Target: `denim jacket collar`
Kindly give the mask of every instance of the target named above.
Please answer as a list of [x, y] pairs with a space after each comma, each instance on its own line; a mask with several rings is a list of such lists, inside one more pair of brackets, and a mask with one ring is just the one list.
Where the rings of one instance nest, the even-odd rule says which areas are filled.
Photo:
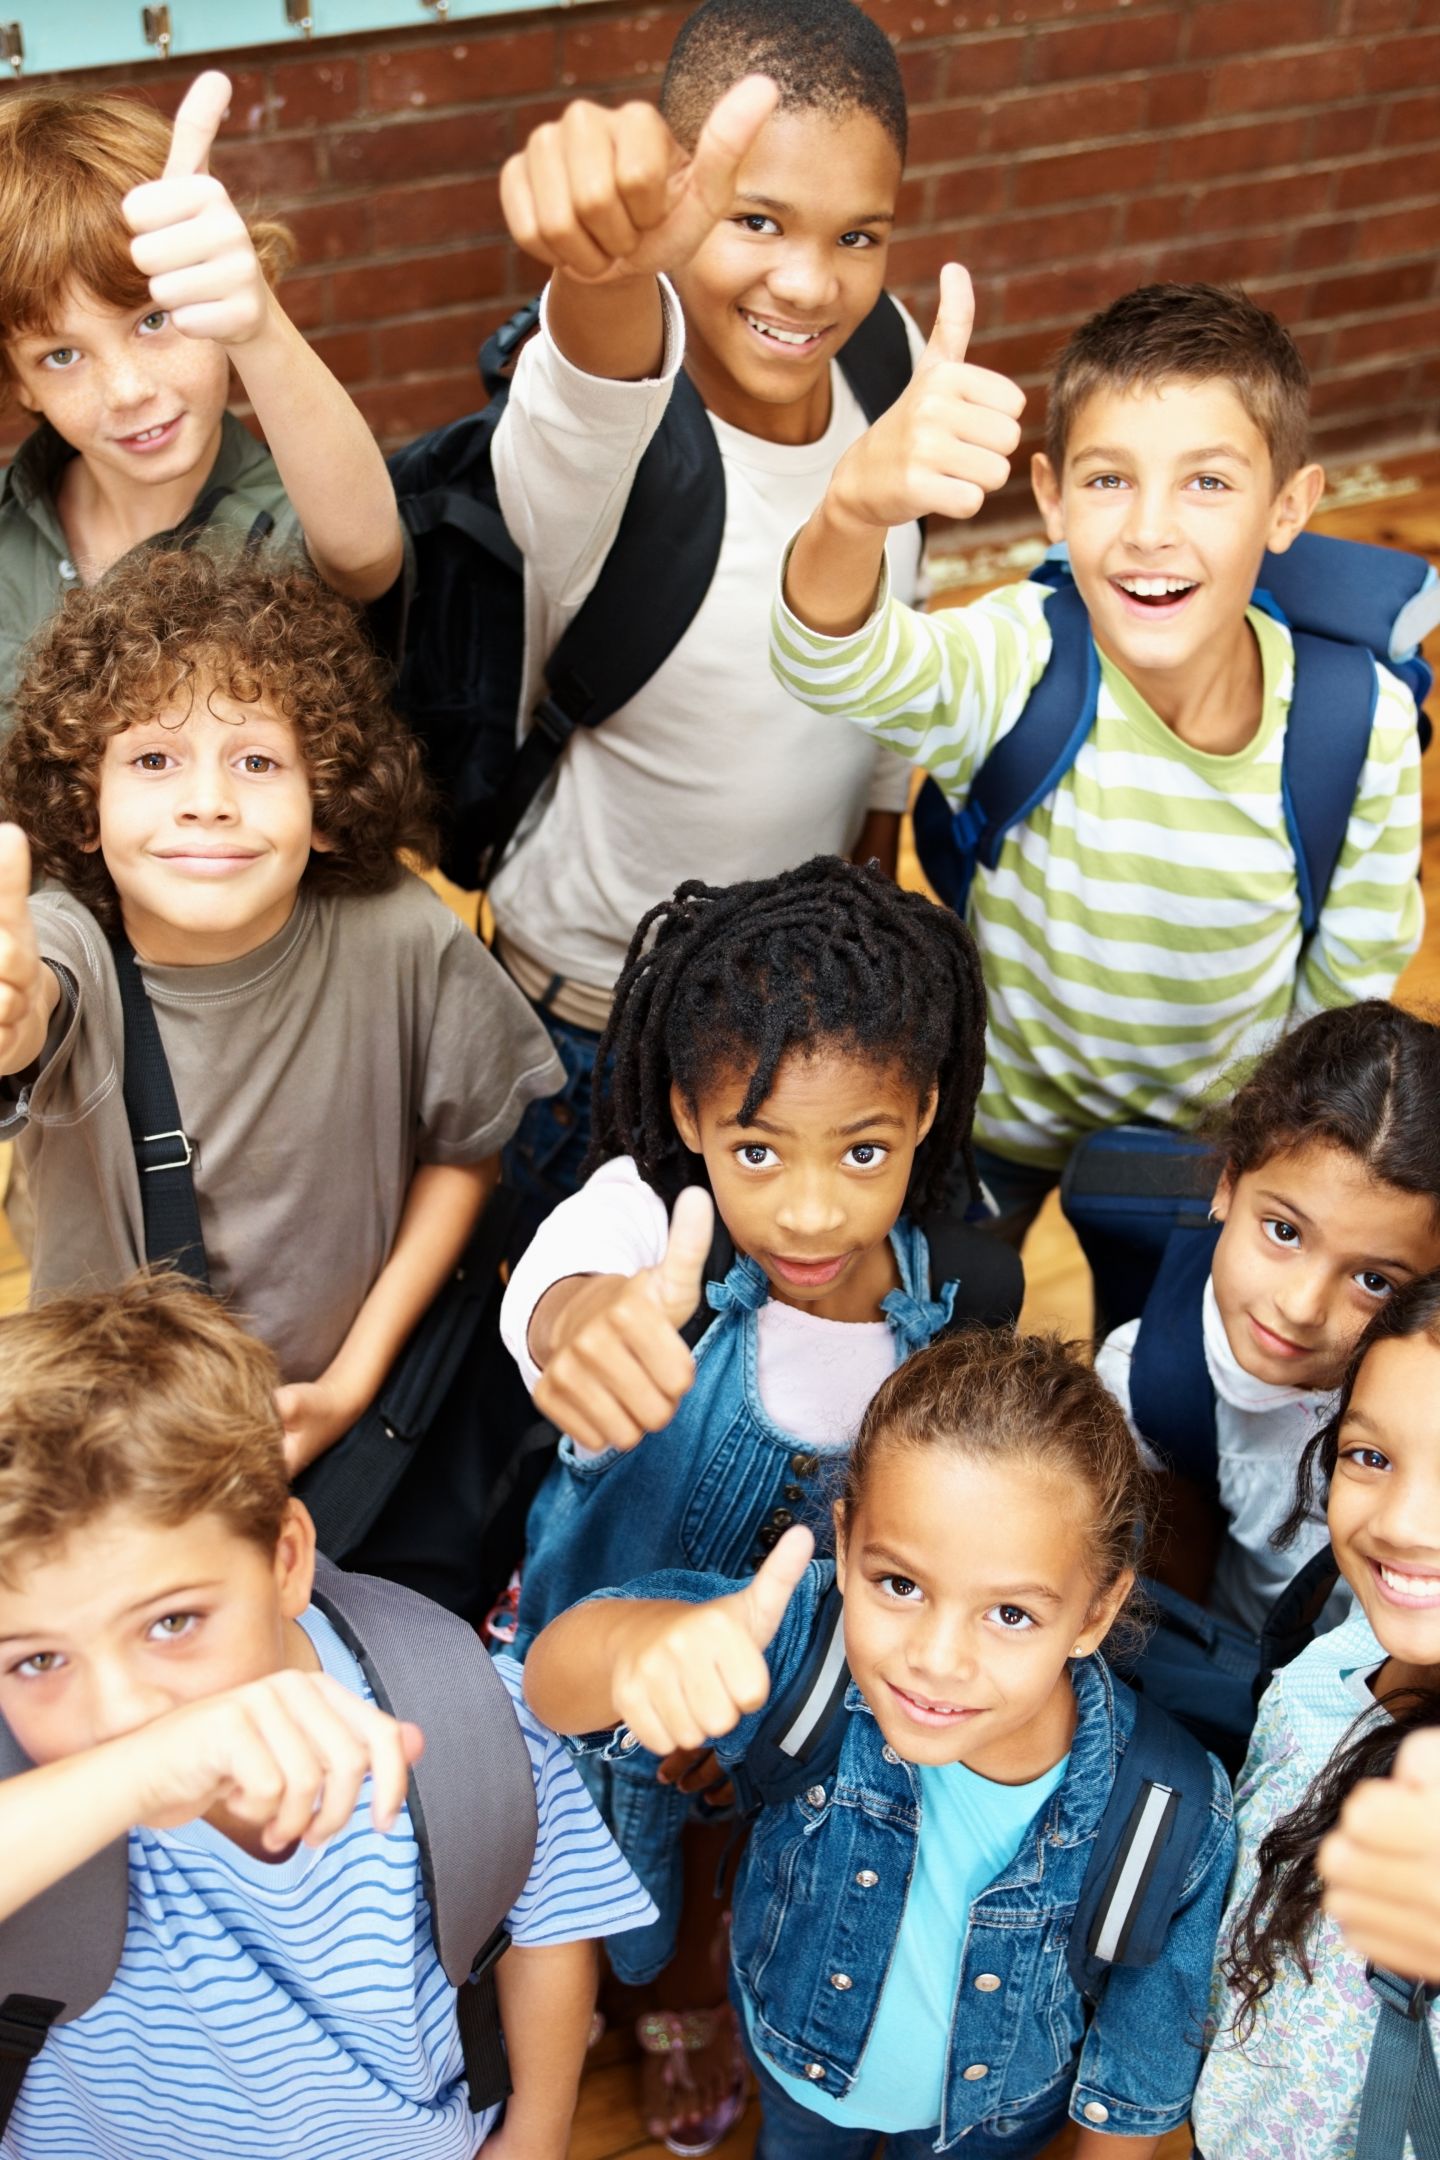
[[[956, 1284], [942, 1285], [938, 1297], [931, 1295], [928, 1245], [920, 1228], [902, 1217], [888, 1237], [901, 1277], [901, 1286], [889, 1292], [881, 1301], [881, 1311], [907, 1353], [929, 1343], [951, 1317], [956, 1294]], [[706, 1299], [717, 1314], [742, 1315], [758, 1311], [770, 1298], [770, 1286], [763, 1270], [751, 1257], [739, 1253], [723, 1282], [707, 1284]]]

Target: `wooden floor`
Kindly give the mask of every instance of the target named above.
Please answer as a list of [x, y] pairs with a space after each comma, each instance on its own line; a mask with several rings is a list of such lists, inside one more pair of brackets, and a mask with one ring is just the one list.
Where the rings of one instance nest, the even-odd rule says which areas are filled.
[[[1314, 528], [1350, 538], [1384, 542], [1428, 554], [1440, 565], [1440, 450], [1338, 474]], [[646, 2138], [639, 2107], [639, 2073], [630, 2036], [617, 2031], [602, 2038], [585, 2079], [571, 2147], [571, 2160], [663, 2160], [664, 2147]], [[1026, 1245], [1026, 1325], [1057, 1328], [1077, 1338], [1090, 1332], [1089, 1278], [1078, 1249], [1052, 1198]], [[1397, 996], [1410, 1006], [1440, 1011], [1440, 750], [1439, 745], [1426, 759], [1425, 881], [1431, 917], [1424, 947], [1404, 976]], [[1027, 569], [1040, 550], [1022, 542], [999, 557], [993, 548], [973, 557], [946, 558], [937, 574], [938, 598], [959, 604]], [[25, 1299], [25, 1267], [0, 1219], [0, 1312], [17, 1308]], [[754, 2103], [744, 2121], [717, 2151], [718, 2160], [746, 2160], [754, 2148]], [[1189, 2160], [1189, 2134], [1178, 2130], [1159, 2147], [1159, 2160]], [[1051, 2148], [1046, 2160], [1063, 2160], [1074, 2140], [1068, 2131]], [[921, 884], [912, 852], [901, 868], [906, 883]], [[1439, 636], [1431, 644], [1430, 656], [1440, 674]], [[4, 1183], [6, 1150], [0, 1147], [0, 1189]]]

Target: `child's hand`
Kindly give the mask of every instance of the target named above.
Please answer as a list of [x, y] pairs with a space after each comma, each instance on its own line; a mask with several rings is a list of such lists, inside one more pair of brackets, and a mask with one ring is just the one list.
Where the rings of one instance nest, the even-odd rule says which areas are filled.
[[814, 1553], [814, 1539], [808, 1528], [795, 1525], [782, 1536], [756, 1575], [739, 1591], [708, 1603], [685, 1607], [635, 1605], [613, 1669], [613, 1700], [617, 1716], [646, 1748], [663, 1757], [678, 1749], [693, 1749], [725, 1733], [769, 1698], [770, 1677], [763, 1653], [779, 1627], [792, 1596]]
[[663, 1262], [632, 1277], [602, 1274], [573, 1284], [550, 1329], [543, 1371], [532, 1394], [537, 1407], [586, 1450], [628, 1449], [668, 1425], [694, 1378], [694, 1359], [679, 1333], [700, 1303], [713, 1231], [713, 1202], [702, 1188], [689, 1188], [677, 1198]]
[[157, 1829], [175, 1828], [223, 1804], [231, 1816], [260, 1831], [263, 1848], [277, 1853], [297, 1843], [319, 1846], [347, 1824], [366, 1775], [373, 1779], [371, 1816], [378, 1830], [389, 1831], [405, 1799], [409, 1765], [419, 1758], [424, 1742], [418, 1727], [396, 1721], [322, 1673], [283, 1671], [228, 1692], [186, 1704], [114, 1742], [116, 1768], [137, 1782], [133, 1820]]
[[1357, 1954], [1409, 1978], [1440, 1984], [1440, 1729], [1409, 1734], [1398, 1751], [1391, 1777], [1360, 1782], [1346, 1799], [1336, 1828], [1320, 1844], [1315, 1865], [1324, 1885], [1322, 1904]]
[[941, 272], [939, 312], [932, 335], [903, 396], [839, 460], [826, 497], [826, 513], [843, 523], [889, 530], [929, 514], [969, 519], [1009, 477], [1009, 457], [1018, 446], [1025, 395], [1008, 378], [965, 361], [974, 321], [974, 297], [969, 274], [958, 264], [947, 264]]
[[735, 85], [715, 106], [691, 156], [684, 152], [654, 107], [637, 101], [613, 112], [582, 100], [569, 105], [559, 121], [540, 126], [501, 171], [501, 205], [512, 236], [527, 254], [588, 283], [674, 271], [690, 259], [719, 220], [731, 212], [736, 172], [777, 102], [778, 89], [767, 77], [752, 76]]
[[227, 76], [213, 70], [202, 73], [190, 87], [174, 118], [170, 152], [161, 179], [132, 188], [121, 206], [134, 238], [131, 257], [148, 282], [155, 306], [168, 312], [177, 330], [226, 345], [244, 344], [258, 333], [268, 319], [270, 292], [245, 224], [220, 181], [208, 174], [208, 155], [231, 98]]
[[293, 1479], [347, 1431], [355, 1422], [361, 1412], [326, 1374], [315, 1381], [285, 1385], [277, 1390], [275, 1399], [284, 1430], [284, 1451], [288, 1475]]
[[40, 958], [29, 905], [31, 868], [28, 842], [18, 825], [0, 825], [0, 1073], [19, 1071], [37, 1055], [53, 1000], [47, 1001], [46, 986], [55, 980]]

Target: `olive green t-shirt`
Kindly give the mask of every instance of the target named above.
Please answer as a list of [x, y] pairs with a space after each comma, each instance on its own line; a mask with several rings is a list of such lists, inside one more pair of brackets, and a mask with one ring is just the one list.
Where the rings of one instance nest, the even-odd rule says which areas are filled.
[[[205, 966], [143, 966], [193, 1163], [201, 1226], [212, 1286], [275, 1352], [287, 1383], [316, 1378], [333, 1358], [391, 1250], [417, 1165], [477, 1163], [500, 1150], [531, 1100], [556, 1092], [564, 1074], [542, 1024], [483, 944], [416, 876], [405, 873], [396, 887], [378, 896], [314, 896], [303, 888], [285, 928], [243, 959]], [[123, 1027], [115, 956], [95, 917], [69, 894], [47, 889], [32, 900], [40, 952], [61, 980], [62, 998], [40, 1061], [28, 1072], [0, 1082], [0, 1140], [17, 1136], [37, 1218], [32, 1291], [112, 1287], [145, 1259], [139, 1180], [123, 1099]]]

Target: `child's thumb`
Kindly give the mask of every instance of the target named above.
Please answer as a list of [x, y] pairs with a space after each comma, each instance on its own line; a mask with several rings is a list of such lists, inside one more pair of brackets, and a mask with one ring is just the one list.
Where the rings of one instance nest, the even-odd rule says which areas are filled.
[[705, 1268], [714, 1236], [714, 1207], [710, 1194], [701, 1187], [687, 1187], [678, 1197], [673, 1211], [665, 1255], [653, 1278], [655, 1296], [668, 1320], [678, 1329], [688, 1321], [699, 1305], [703, 1292]]
[[1440, 1790], [1440, 1727], [1415, 1732], [1406, 1737], [1396, 1756], [1392, 1775], [1399, 1782], [1424, 1791]]
[[948, 263], [940, 271], [940, 309], [926, 349], [926, 358], [959, 364], [965, 360], [974, 324], [975, 307], [973, 287], [968, 271], [957, 263]]
[[228, 77], [217, 69], [203, 71], [190, 86], [175, 114], [170, 147], [162, 177], [172, 179], [206, 174], [213, 141], [230, 105], [231, 85]]
[[697, 141], [688, 174], [688, 185], [715, 218], [730, 212], [736, 174], [759, 133], [774, 110], [780, 94], [776, 83], [763, 75], [749, 75], [736, 84], [716, 103]]
[[757, 1646], [763, 1650], [771, 1642], [781, 1623], [791, 1599], [813, 1556], [814, 1540], [812, 1532], [804, 1525], [795, 1525], [784, 1533], [742, 1595], [746, 1605], [746, 1623]]
[[31, 863], [28, 842], [22, 829], [14, 823], [0, 824], [0, 916], [11, 922], [23, 914], [28, 904], [31, 881]]

